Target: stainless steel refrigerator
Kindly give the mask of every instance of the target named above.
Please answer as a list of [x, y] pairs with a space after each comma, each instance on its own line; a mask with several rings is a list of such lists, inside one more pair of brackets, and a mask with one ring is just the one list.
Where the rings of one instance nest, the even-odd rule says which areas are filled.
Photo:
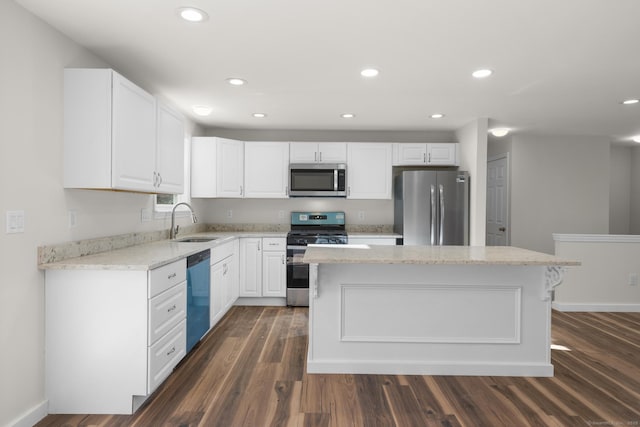
[[403, 245], [469, 245], [469, 176], [467, 172], [461, 171], [446, 171], [414, 170], [401, 172], [395, 179], [394, 186], [394, 231], [403, 235]]

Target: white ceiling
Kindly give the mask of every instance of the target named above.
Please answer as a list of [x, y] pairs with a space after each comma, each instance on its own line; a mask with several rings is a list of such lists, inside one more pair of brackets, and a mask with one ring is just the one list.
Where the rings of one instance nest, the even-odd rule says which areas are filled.
[[[491, 126], [507, 126], [515, 131], [609, 136], [613, 141], [626, 141], [640, 133], [640, 104], [623, 106], [621, 100], [640, 97], [640, 1], [634, 0], [300, 0], [15, 0], [29, 10], [99, 56], [133, 81], [143, 80], [149, 88], [174, 102], [183, 112], [206, 127], [249, 129], [381, 130], [453, 130], [479, 117], [489, 117]], [[207, 22], [195, 24], [179, 20], [176, 9], [181, 6], [197, 6], [210, 14]], [[214, 113], [202, 120], [190, 111], [193, 104], [210, 104]], [[471, 72], [478, 68], [493, 68], [494, 75], [484, 80], [472, 79]], [[358, 73], [365, 67], [379, 68], [380, 76], [367, 80]], [[231, 76], [248, 80], [247, 86], [231, 87], [225, 80]], [[340, 113], [353, 112], [357, 117], [347, 120], [340, 117]], [[437, 120], [428, 117], [439, 111], [447, 117]], [[266, 112], [267, 118], [255, 119], [253, 112]]]

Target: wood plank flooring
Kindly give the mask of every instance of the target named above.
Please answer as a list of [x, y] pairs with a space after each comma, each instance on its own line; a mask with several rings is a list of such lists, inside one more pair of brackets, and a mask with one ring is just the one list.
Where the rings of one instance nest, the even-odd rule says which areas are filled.
[[61, 426], [249, 426], [253, 427], [272, 426], [310, 427], [315, 426], [470, 426], [640, 426], [640, 313], [553, 313], [552, 324], [553, 343], [569, 349], [551, 351], [556, 376], [548, 378], [421, 376], [359, 375], [306, 375], [305, 370], [308, 312], [306, 308], [266, 307], [234, 307], [156, 392], [150, 401], [133, 416], [86, 415], [49, 415], [39, 423], [38, 427]]

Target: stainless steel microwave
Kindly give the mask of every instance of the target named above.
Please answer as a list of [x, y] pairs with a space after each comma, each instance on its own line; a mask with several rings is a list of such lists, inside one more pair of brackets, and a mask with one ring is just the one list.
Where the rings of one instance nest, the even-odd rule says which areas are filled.
[[318, 163], [304, 164], [298, 163], [289, 165], [289, 196], [294, 197], [346, 197], [347, 193], [346, 180], [346, 164], [340, 163]]

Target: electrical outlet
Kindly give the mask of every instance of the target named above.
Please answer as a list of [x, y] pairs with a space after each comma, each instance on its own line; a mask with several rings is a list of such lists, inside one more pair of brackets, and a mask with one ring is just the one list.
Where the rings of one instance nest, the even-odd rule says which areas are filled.
[[365, 217], [365, 212], [363, 211], [358, 211], [358, 220], [360, 221], [364, 221]]
[[229, 209], [227, 212], [227, 218], [232, 218], [233, 216], [233, 210]]
[[637, 286], [638, 284], [638, 274], [636, 273], [630, 273], [628, 277], [628, 284], [631, 286]]
[[77, 225], [77, 211], [75, 210], [69, 210], [68, 213], [68, 227], [71, 228], [75, 228]]
[[285, 211], [280, 210], [279, 212], [278, 210], [278, 219], [284, 219], [285, 217]]
[[150, 209], [146, 208], [142, 208], [141, 211], [141, 222], [148, 222], [152, 220], [151, 211]]

